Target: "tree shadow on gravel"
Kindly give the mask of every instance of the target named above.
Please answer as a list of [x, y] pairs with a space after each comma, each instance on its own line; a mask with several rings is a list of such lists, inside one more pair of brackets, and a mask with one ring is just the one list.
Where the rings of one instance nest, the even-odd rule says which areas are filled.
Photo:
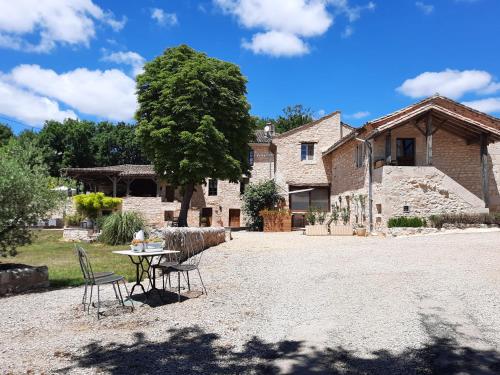
[[[217, 342], [218, 335], [206, 332], [196, 326], [191, 328], [173, 329], [168, 331], [169, 338], [161, 342], [148, 341], [143, 333], [135, 333], [135, 342], [131, 344], [103, 344], [97, 341], [81, 349], [82, 355], [68, 358], [73, 364], [55, 372], [64, 373], [81, 368], [92, 369], [100, 373], [121, 374], [307, 374], [482, 374], [500, 374], [500, 353], [496, 351], [483, 351], [459, 345], [454, 339], [442, 337], [430, 337], [429, 343], [419, 348], [408, 348], [397, 355], [385, 350], [373, 352], [368, 358], [358, 356], [352, 351], [341, 347], [331, 348], [323, 348], [305, 347], [302, 342], [292, 341], [283, 341], [275, 343], [267, 343], [255, 337], [248, 341], [241, 350], [223, 346]], [[286, 371], [279, 364], [288, 363]]]

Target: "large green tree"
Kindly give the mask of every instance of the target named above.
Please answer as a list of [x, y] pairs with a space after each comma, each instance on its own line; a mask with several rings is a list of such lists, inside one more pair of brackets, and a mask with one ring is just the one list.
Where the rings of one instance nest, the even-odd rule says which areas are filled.
[[205, 183], [207, 178], [215, 178], [237, 182], [243, 174], [249, 171], [248, 157], [249, 145], [253, 131], [253, 123], [249, 114], [249, 105], [246, 98], [246, 80], [236, 65], [209, 57], [185, 45], [168, 49], [160, 56], [145, 64], [144, 73], [137, 76], [138, 99], [139, 105], [136, 117], [138, 123], [137, 134], [149, 158], [153, 163], [157, 173], [173, 185], [182, 187], [183, 195], [178, 225], [187, 226], [187, 212], [196, 185]]
[[14, 135], [10, 127], [7, 125], [0, 123], [0, 146], [2, 146], [8, 143], [8, 142]]
[[9, 253], [15, 255], [17, 247], [31, 241], [32, 232], [29, 228], [50, 211], [56, 208], [63, 198], [60, 193], [50, 189], [50, 181], [47, 169], [43, 161], [43, 155], [38, 147], [28, 142], [21, 144], [18, 140], [12, 139], [6, 146], [0, 147], [0, 255], [4, 256]]

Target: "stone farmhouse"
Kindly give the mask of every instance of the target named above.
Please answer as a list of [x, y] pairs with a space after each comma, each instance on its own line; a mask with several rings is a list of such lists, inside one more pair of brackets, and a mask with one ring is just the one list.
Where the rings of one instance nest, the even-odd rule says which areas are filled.
[[[351, 220], [364, 222], [374, 229], [384, 229], [389, 218], [396, 216], [428, 216], [432, 214], [465, 212], [476, 213], [500, 210], [500, 119], [479, 112], [447, 98], [436, 95], [408, 107], [367, 123], [360, 128], [354, 128], [342, 122], [340, 112], [336, 112], [282, 134], [260, 130], [256, 132], [249, 156], [253, 171], [238, 184], [210, 179], [202, 186], [198, 186], [192, 200], [188, 216], [189, 225], [227, 226], [235, 228], [246, 226], [242, 211], [242, 195], [247, 184], [270, 179], [275, 180], [293, 215], [292, 225], [297, 228], [304, 227], [304, 214], [312, 207], [328, 212], [333, 204], [353, 205], [352, 197], [357, 194], [366, 195], [368, 204], [366, 216], [352, 215]], [[150, 165], [122, 165], [110, 167], [65, 169], [64, 173], [83, 182], [88, 190], [123, 197], [122, 211], [139, 211], [153, 225], [162, 226], [172, 221], [180, 210], [181, 192], [158, 178]]]

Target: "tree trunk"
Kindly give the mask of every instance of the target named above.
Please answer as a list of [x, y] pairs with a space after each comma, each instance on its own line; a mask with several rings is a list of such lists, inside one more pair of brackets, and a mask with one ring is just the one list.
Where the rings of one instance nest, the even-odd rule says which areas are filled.
[[178, 226], [181, 227], [186, 227], [188, 226], [187, 219], [188, 211], [190, 203], [194, 190], [194, 184], [188, 184], [184, 186], [184, 192], [181, 204], [181, 207], [178, 220]]

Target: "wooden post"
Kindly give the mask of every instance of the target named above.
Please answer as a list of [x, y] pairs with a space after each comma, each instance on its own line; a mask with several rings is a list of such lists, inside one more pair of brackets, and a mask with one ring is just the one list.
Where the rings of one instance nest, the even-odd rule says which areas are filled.
[[126, 195], [127, 197], [130, 196], [130, 185], [132, 181], [129, 179], [127, 179], [126, 182]]
[[155, 182], [157, 187], [156, 192], [156, 197], [160, 197], [161, 193], [160, 195], [160, 184], [158, 179], [154, 179], [154, 183]]
[[433, 164], [433, 135], [432, 116], [432, 112], [430, 112], [427, 119], [426, 130], [426, 165], [430, 166], [431, 165]]
[[483, 198], [486, 208], [489, 208], [489, 176], [488, 153], [488, 135], [481, 132], [480, 139], [480, 152], [481, 168], [482, 186]]
[[392, 142], [391, 133], [392, 132], [388, 131], [385, 138], [385, 162], [389, 164], [392, 162]]
[[116, 197], [117, 191], [117, 178], [115, 177], [112, 178], [113, 190], [113, 197]]

